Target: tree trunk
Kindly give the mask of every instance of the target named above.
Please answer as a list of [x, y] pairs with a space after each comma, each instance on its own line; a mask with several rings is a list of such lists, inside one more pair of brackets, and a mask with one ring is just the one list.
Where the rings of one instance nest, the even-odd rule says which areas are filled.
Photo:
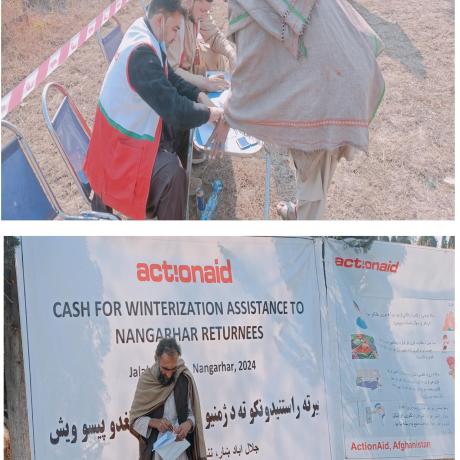
[[31, 460], [29, 439], [26, 391], [24, 373], [24, 365], [22, 349], [20, 322], [16, 275], [14, 257], [5, 257], [4, 272], [4, 371], [5, 393], [5, 406], [7, 410], [7, 417], [5, 421], [9, 431], [12, 456], [12, 460]]

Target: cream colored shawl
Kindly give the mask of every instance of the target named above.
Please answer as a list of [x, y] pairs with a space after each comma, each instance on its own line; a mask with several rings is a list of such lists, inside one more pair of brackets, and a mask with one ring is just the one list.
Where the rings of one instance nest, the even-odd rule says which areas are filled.
[[145, 370], [143, 374], [139, 378], [130, 412], [130, 425], [132, 426], [136, 419], [147, 414], [164, 403], [173, 390], [179, 376], [183, 373], [189, 382], [189, 394], [195, 418], [195, 424], [194, 435], [195, 442], [193, 448], [193, 458], [197, 460], [206, 460], [206, 451], [204, 439], [200, 403], [197, 388], [192, 374], [185, 365], [184, 361], [180, 358], [178, 361], [177, 370], [175, 374], [173, 383], [167, 386], [163, 386], [158, 379], [159, 371], [159, 367], [157, 363]]

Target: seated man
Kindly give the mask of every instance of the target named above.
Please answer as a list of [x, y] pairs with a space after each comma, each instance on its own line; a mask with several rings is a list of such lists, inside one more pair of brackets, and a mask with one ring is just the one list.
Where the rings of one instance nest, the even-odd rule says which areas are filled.
[[227, 70], [226, 57], [231, 70], [235, 67], [236, 55], [234, 46], [219, 29], [210, 14], [211, 5], [213, 0], [192, 0], [191, 6], [186, 12], [184, 26], [177, 35], [175, 40], [168, 48], [168, 60], [175, 72], [184, 79], [204, 91], [210, 92], [223, 90], [228, 88], [228, 84], [222, 77], [206, 77], [205, 72], [211, 70]]
[[[175, 40], [168, 48], [168, 60], [175, 72], [185, 80], [193, 84], [203, 91], [212, 92], [227, 89], [229, 85], [222, 76], [206, 77], [206, 70], [226, 70], [229, 66], [232, 70], [236, 62], [235, 48], [219, 29], [210, 14], [212, 0], [188, 0], [184, 26], [177, 35]], [[193, 154], [193, 164], [202, 163], [206, 158], [206, 154], [195, 150]], [[209, 100], [208, 105], [213, 105]], [[228, 64], [225, 62], [227, 57]]]
[[95, 195], [93, 209], [100, 210], [107, 205], [134, 219], [142, 219], [155, 216], [159, 219], [183, 219], [185, 215], [186, 199], [186, 175], [176, 153], [174, 132], [199, 126], [208, 121], [217, 122], [223, 113], [219, 108], [205, 106], [208, 97], [197, 88], [176, 75], [167, 62], [165, 44], [173, 41], [179, 29], [184, 12], [179, 0], [152, 0], [149, 6], [148, 18], [138, 18], [127, 31], [105, 77], [100, 94], [93, 131], [84, 168]]

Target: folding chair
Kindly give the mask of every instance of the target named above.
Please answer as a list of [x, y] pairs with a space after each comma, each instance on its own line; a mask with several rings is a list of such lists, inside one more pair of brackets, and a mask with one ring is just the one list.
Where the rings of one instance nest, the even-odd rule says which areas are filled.
[[[68, 168], [85, 202], [90, 206], [92, 190], [88, 180], [83, 171], [83, 166], [87, 152], [91, 135], [91, 131], [83, 117], [65, 88], [59, 84], [52, 82], [46, 85], [42, 94], [42, 111], [48, 130], [56, 145], [61, 156]], [[57, 90], [63, 97], [61, 102], [52, 119], [49, 113], [47, 102], [49, 91], [52, 89]]]
[[109, 65], [110, 64], [122, 40], [124, 34], [123, 33], [120, 22], [114, 17], [110, 18], [115, 22], [115, 27], [108, 32], [105, 36], [102, 36], [101, 30], [96, 31], [96, 38], [101, 48], [103, 54]]
[[114, 215], [91, 212], [84, 212], [77, 216], [66, 214], [60, 207], [51, 189], [39, 167], [28, 144], [18, 129], [6, 120], [2, 120], [1, 125], [13, 133], [15, 137], [2, 148], [1, 159], [1, 177], [2, 181], [1, 200], [1, 214], [2, 220], [52, 220], [56, 218], [70, 220], [83, 220], [116, 219]]

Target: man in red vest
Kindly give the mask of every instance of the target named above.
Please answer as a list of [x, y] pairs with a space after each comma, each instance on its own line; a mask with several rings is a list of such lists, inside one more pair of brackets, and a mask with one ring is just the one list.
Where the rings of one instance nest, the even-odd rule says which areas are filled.
[[128, 29], [107, 72], [100, 93], [93, 131], [84, 168], [95, 194], [93, 209], [100, 210], [101, 206], [113, 208], [133, 219], [157, 218], [163, 220], [184, 218], [186, 203], [186, 174], [176, 153], [176, 142], [174, 133], [199, 126], [208, 121], [217, 122], [222, 116], [222, 109], [207, 106], [208, 100], [204, 93], [175, 74], [166, 61], [166, 45], [174, 41], [184, 14], [180, 0], [152, 0], [146, 18], [139, 18]]

